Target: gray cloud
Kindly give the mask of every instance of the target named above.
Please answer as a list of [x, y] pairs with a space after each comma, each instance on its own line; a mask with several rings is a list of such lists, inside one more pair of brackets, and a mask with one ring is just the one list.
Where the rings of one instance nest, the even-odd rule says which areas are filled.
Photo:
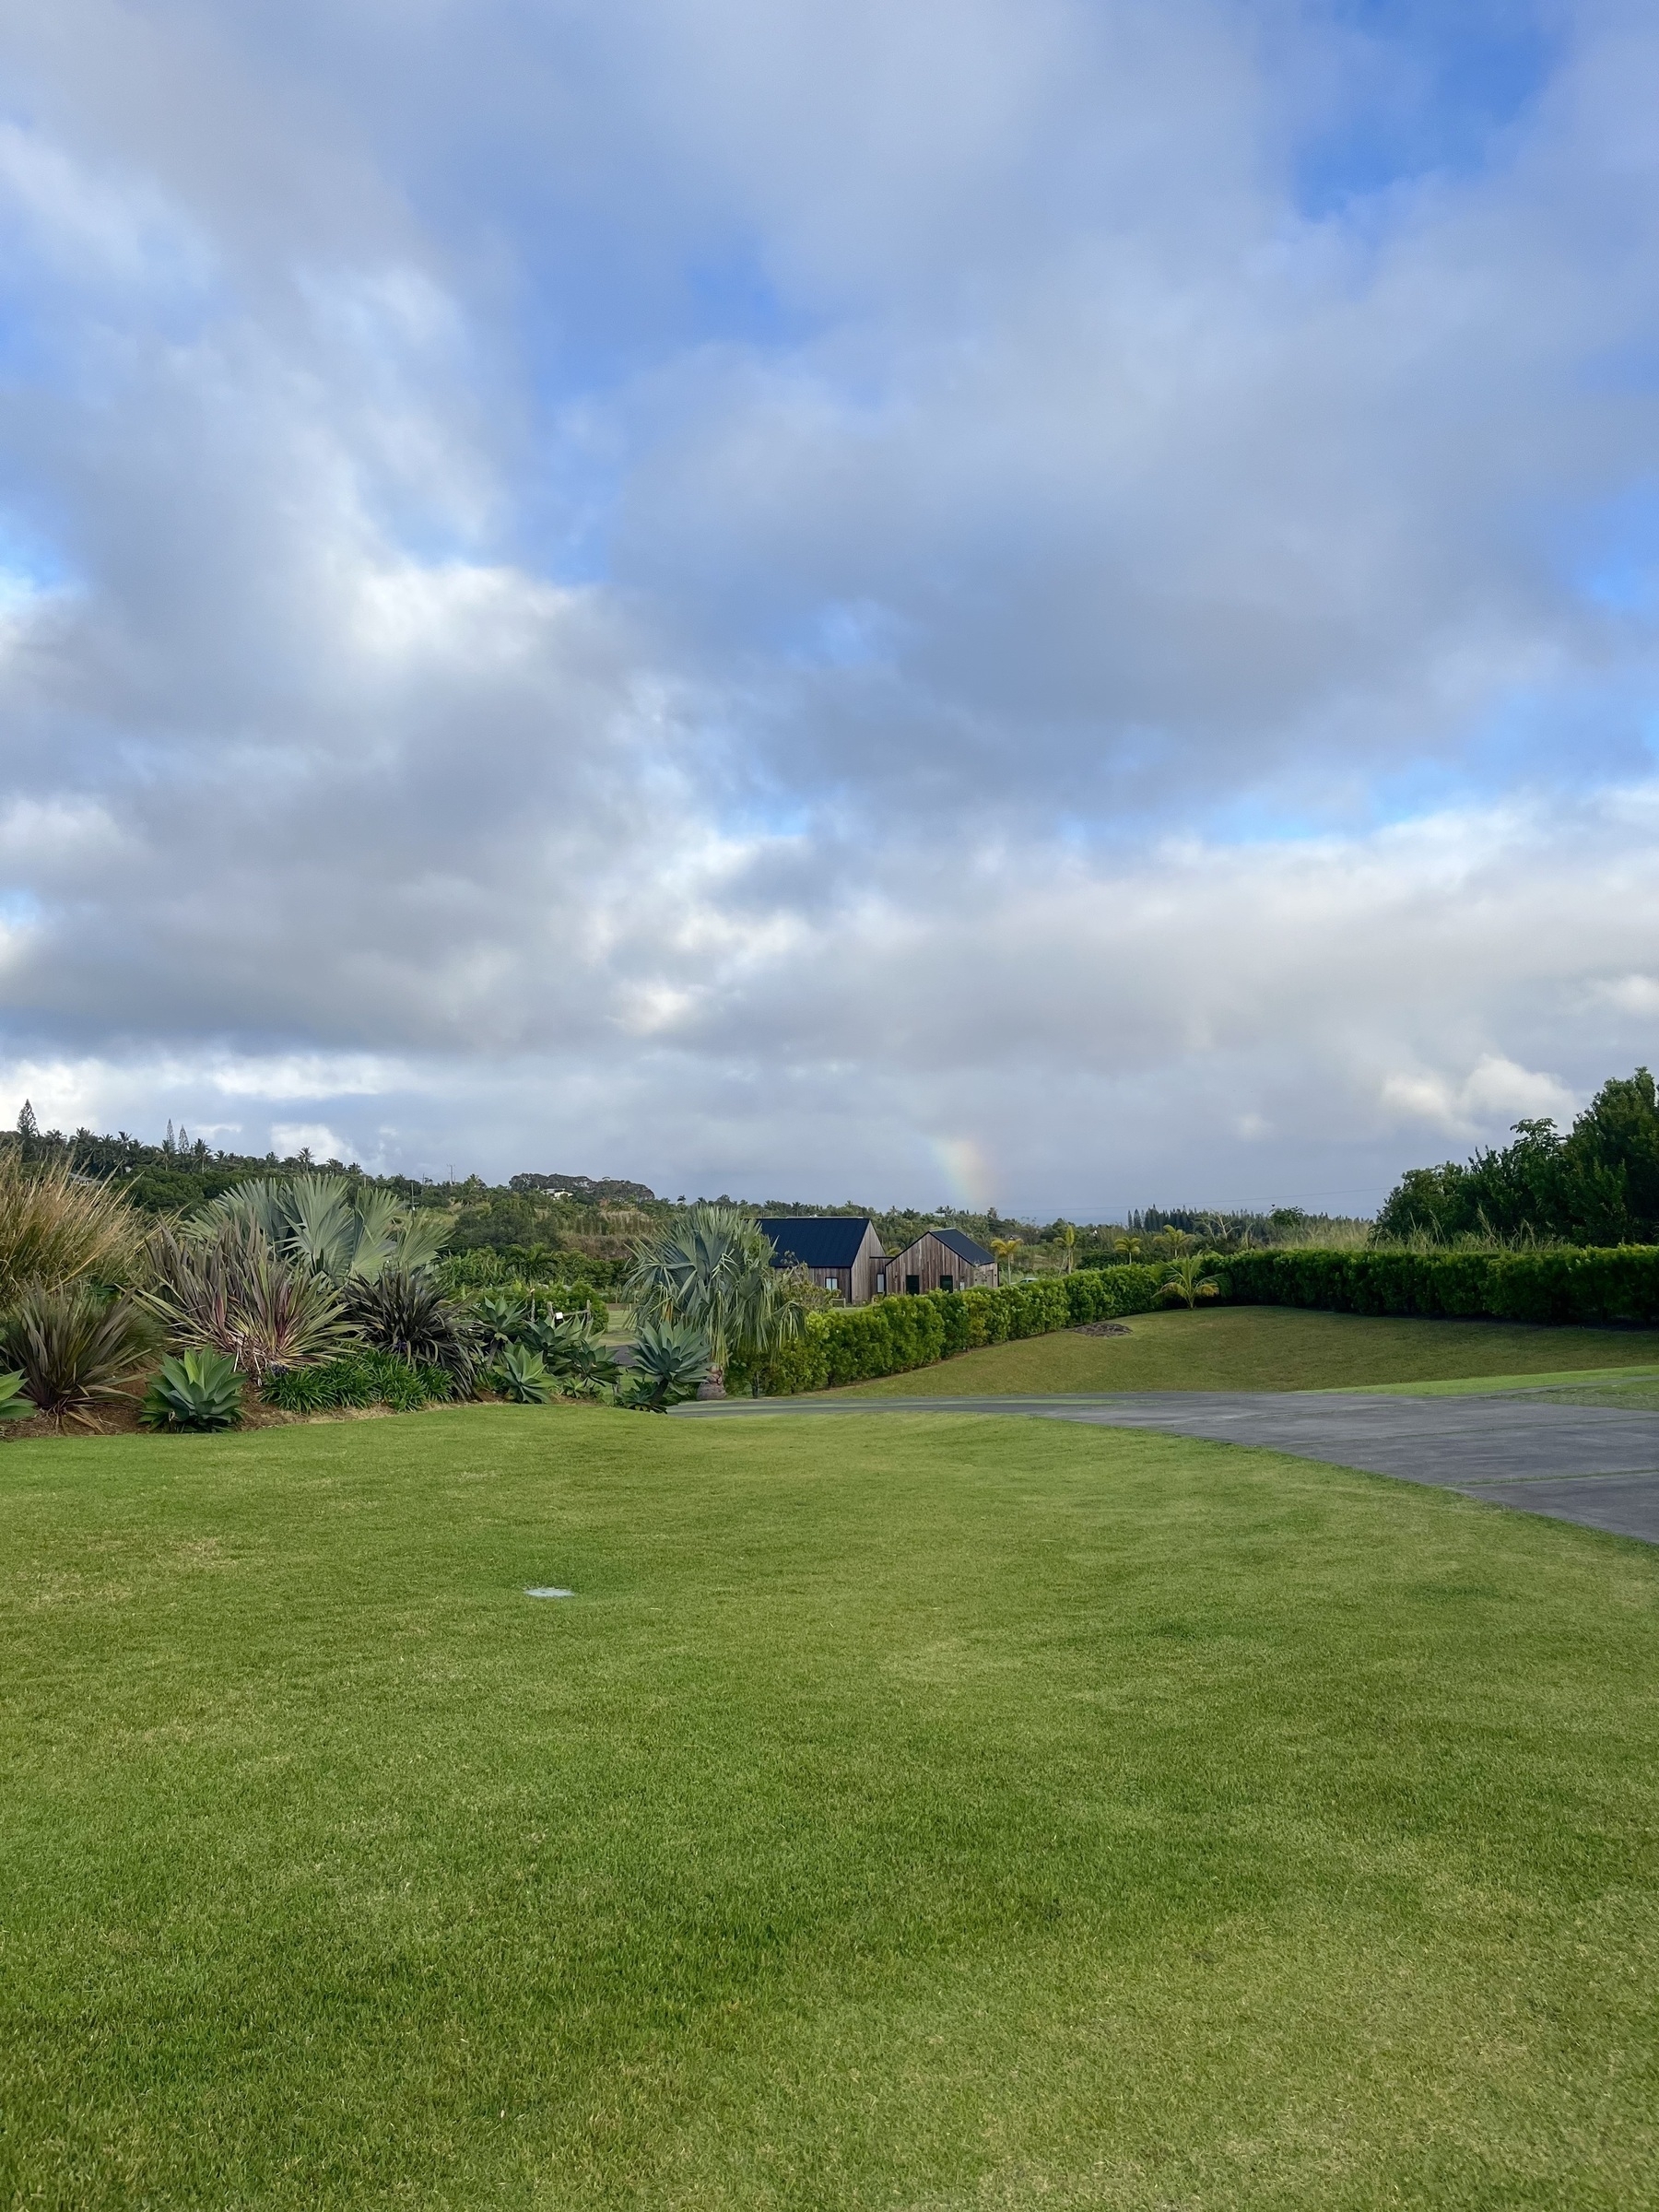
[[0, 818], [7, 1054], [0, 1089], [68, 1118], [329, 1132], [371, 1158], [427, 1168], [592, 1162], [671, 1185], [989, 1198], [1082, 1211], [1147, 1198], [1378, 1194], [1400, 1166], [1571, 1102], [1644, 1045], [1659, 995], [1647, 736], [1653, 686], [1654, 168], [1644, 121], [1659, 38], [1634, 10], [1584, 6], [1538, 92], [1468, 160], [1307, 212], [1296, 179], [1311, 98], [1352, 62], [1321, 15], [1193, 5], [572, 8], [300, 6], [266, 19], [73, 1], [0, 29], [17, 105], [0, 123], [6, 351], [0, 378]]

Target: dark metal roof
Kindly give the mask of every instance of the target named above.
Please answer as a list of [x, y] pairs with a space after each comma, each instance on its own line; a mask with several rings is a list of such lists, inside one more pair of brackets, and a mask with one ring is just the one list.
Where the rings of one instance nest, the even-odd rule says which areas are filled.
[[937, 1240], [959, 1257], [975, 1265], [986, 1265], [994, 1264], [994, 1255], [963, 1232], [954, 1229], [942, 1229], [932, 1231]]
[[868, 1217], [775, 1217], [759, 1218], [759, 1227], [774, 1244], [776, 1265], [784, 1266], [799, 1264], [814, 1269], [850, 1268], [871, 1225]]

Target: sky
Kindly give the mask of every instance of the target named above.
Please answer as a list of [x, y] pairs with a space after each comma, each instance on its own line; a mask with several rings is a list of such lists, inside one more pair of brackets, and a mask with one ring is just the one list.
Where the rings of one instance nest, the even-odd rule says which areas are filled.
[[627, 1175], [657, 1189], [1112, 1218], [1148, 1203], [1371, 1211], [1406, 1167], [1462, 1155], [1659, 1055], [1659, 12], [1626, 0], [0, 0], [0, 1115], [159, 1135], [169, 1118], [231, 1150], [312, 1148], [397, 1171]]

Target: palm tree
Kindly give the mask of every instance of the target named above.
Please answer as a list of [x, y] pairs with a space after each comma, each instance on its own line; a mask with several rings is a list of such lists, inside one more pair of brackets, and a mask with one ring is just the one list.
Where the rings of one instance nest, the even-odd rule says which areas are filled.
[[1008, 1265], [1022, 1247], [1018, 1239], [993, 1238], [988, 1241], [998, 1265], [999, 1280], [1003, 1278]]
[[387, 1268], [411, 1276], [429, 1268], [441, 1252], [449, 1226], [445, 1216], [435, 1210], [414, 1212], [401, 1206], [394, 1193], [341, 1175], [306, 1174], [285, 1182], [270, 1179], [250, 1180], [214, 1200], [183, 1226], [185, 1236], [211, 1237], [224, 1221], [254, 1222], [276, 1252], [340, 1285], [355, 1280], [373, 1282]]
[[677, 1324], [700, 1333], [708, 1347], [707, 1391], [723, 1395], [724, 1371], [732, 1358], [755, 1359], [798, 1334], [802, 1312], [774, 1264], [773, 1246], [751, 1217], [738, 1206], [699, 1201], [635, 1245], [625, 1292], [640, 1323]]
[[1061, 1229], [1058, 1240], [1062, 1248], [1065, 1272], [1069, 1274], [1075, 1266], [1078, 1234], [1075, 1226], [1065, 1222]]
[[1212, 1253], [1197, 1253], [1176, 1257], [1167, 1264], [1159, 1295], [1164, 1299], [1183, 1303], [1191, 1311], [1199, 1300], [1215, 1299], [1220, 1295], [1220, 1285], [1216, 1276], [1204, 1272], [1215, 1264], [1218, 1256]]

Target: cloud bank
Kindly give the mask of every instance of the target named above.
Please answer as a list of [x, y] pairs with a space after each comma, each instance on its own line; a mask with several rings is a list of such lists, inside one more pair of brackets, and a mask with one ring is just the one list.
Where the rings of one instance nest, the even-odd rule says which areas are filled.
[[0, 853], [1, 1109], [151, 1130], [169, 1115], [256, 1149], [300, 1132], [410, 1172], [562, 1165], [688, 1190], [976, 1201], [1095, 1216], [1151, 1200], [1370, 1206], [1404, 1166], [1492, 1137], [1521, 1113], [1570, 1113], [1601, 1076], [1653, 1056], [1659, 967], [1653, 723], [1659, 548], [1659, 163], [1649, 125], [1659, 33], [1633, 6], [1462, 11], [1456, 38], [1416, 11], [1194, 0], [875, 5], [298, 5], [276, 13], [69, 0], [0, 23]]

